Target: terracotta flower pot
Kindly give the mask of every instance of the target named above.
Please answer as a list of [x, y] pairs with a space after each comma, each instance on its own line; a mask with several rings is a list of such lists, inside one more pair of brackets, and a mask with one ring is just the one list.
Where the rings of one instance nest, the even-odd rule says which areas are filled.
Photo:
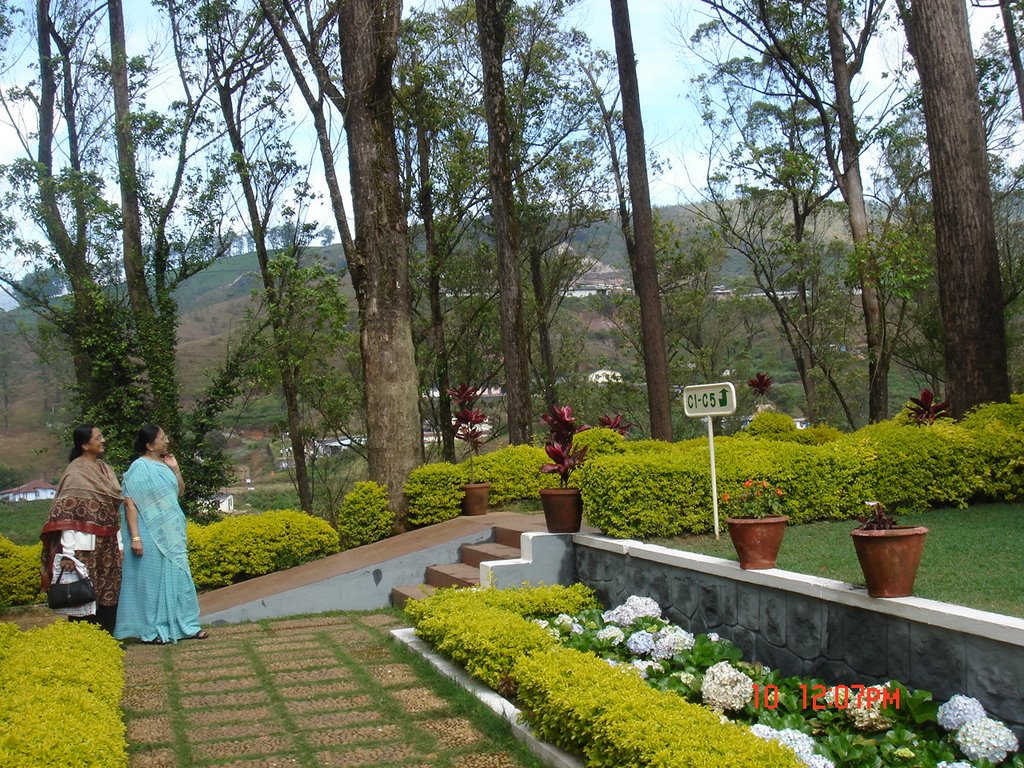
[[740, 567], [747, 570], [774, 568], [776, 565], [777, 555], [784, 536], [788, 516], [782, 515], [760, 518], [726, 518], [727, 527], [734, 546], [739, 557]]
[[540, 496], [548, 531], [554, 533], [572, 533], [577, 532], [581, 529], [583, 511], [580, 490], [575, 488], [557, 488], [555, 489], [540, 489]]
[[898, 526], [887, 530], [852, 530], [851, 534], [867, 587], [868, 594], [873, 597], [902, 597], [911, 595], [917, 571], [923, 552], [927, 528], [920, 526]]
[[461, 503], [462, 511], [462, 515], [469, 516], [482, 515], [488, 513], [490, 483], [470, 483], [462, 486], [464, 492], [464, 496]]

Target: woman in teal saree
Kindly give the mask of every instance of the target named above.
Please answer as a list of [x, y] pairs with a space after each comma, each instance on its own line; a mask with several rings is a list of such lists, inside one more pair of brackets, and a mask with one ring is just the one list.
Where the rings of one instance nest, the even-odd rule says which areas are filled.
[[176, 459], [168, 451], [168, 439], [163, 430], [155, 425], [145, 425], [138, 433], [135, 448], [140, 455], [124, 475], [122, 485], [124, 500], [121, 510], [121, 529], [125, 550], [132, 552], [124, 558], [120, 603], [114, 635], [117, 639], [136, 638], [149, 643], [167, 643], [189, 638], [204, 639], [208, 634], [200, 628], [198, 600], [187, 557], [185, 517], [178, 500], [185, 487]]

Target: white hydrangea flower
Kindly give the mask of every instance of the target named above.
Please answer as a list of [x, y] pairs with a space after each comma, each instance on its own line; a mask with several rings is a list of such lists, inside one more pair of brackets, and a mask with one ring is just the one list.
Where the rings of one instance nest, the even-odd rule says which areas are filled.
[[575, 635], [578, 634], [582, 634], [584, 631], [584, 627], [579, 623], [574, 621], [571, 625], [570, 629], [570, 633]]
[[642, 630], [633, 633], [626, 641], [626, 647], [632, 654], [641, 656], [650, 654], [654, 649], [654, 637], [651, 633]]
[[805, 764], [810, 768], [836, 768], [833, 762], [822, 756], [818, 755], [812, 755], [810, 759]]
[[562, 630], [569, 630], [574, 622], [573, 617], [561, 612], [552, 622], [552, 624]]
[[701, 690], [705, 703], [712, 708], [720, 711], [741, 709], [753, 696], [753, 679], [736, 669], [728, 661], [722, 661], [709, 668], [705, 674]]
[[1002, 761], [1009, 752], [1015, 752], [1018, 748], [1018, 740], [1011, 730], [1000, 722], [986, 717], [981, 719], [966, 723], [957, 730], [954, 739], [966, 757], [972, 760], [987, 759], [995, 763]]
[[660, 663], [660, 662], [650, 660], [636, 659], [631, 662], [631, 665], [638, 670], [643, 678], [647, 679], [651, 670], [664, 671]]
[[[883, 706], [883, 702], [886, 692], [885, 686], [865, 686], [863, 690], [848, 688], [844, 690], [842, 695], [846, 697], [846, 704], [844, 708], [857, 729], [868, 731], [885, 730], [891, 725], [892, 721], [887, 715]], [[823, 697], [830, 707], [836, 707], [835, 687], [830, 687]]]
[[549, 621], [542, 619], [535, 619], [534, 622], [542, 628], [547, 629], [549, 626]]
[[714, 632], [711, 632], [707, 634], [708, 639], [713, 642], [719, 642], [721, 638], [719, 634]]
[[987, 716], [984, 707], [977, 699], [957, 694], [938, 707], [937, 720], [940, 726], [948, 731], [954, 731], [968, 723], [982, 719]]
[[610, 642], [613, 646], [618, 645], [625, 640], [625, 633], [617, 626], [613, 625], [609, 625], [598, 631], [595, 637], [599, 642]]
[[694, 675], [690, 673], [683, 671], [673, 673], [673, 677], [676, 677], [683, 685], [688, 686], [692, 686], [696, 679]]
[[602, 618], [605, 623], [616, 624], [625, 627], [640, 618], [648, 617], [653, 618], [661, 618], [661, 609], [657, 602], [650, 598], [632, 595], [624, 603], [616, 608], [603, 613]]
[[953, 762], [943, 761], [937, 764], [937, 768], [975, 768], [971, 763], [964, 761], [957, 761]]
[[652, 657], [656, 659], [669, 659], [679, 652], [691, 649], [695, 640], [694, 635], [675, 625], [670, 625], [655, 634], [655, 642]]

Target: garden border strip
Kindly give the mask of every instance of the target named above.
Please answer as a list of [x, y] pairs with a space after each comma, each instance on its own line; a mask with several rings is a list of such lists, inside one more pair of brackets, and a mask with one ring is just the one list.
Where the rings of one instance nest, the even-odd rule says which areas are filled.
[[531, 728], [521, 721], [520, 712], [513, 704], [482, 684], [473, 679], [463, 671], [433, 651], [428, 644], [417, 637], [413, 628], [391, 629], [390, 634], [394, 641], [404, 644], [410, 650], [418, 654], [431, 664], [438, 672], [459, 684], [497, 714], [508, 721], [516, 739], [525, 745], [534, 755], [553, 768], [584, 768], [584, 764], [580, 759], [553, 745], [538, 739], [534, 734]]

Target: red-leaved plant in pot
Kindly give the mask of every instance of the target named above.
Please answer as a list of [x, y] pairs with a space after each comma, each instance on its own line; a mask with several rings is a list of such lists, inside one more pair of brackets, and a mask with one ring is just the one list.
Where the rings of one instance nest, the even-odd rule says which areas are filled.
[[482, 426], [487, 420], [486, 415], [475, 405], [480, 396], [479, 389], [466, 384], [447, 390], [455, 405], [456, 411], [453, 417], [456, 438], [466, 443], [469, 448], [468, 468], [468, 483], [463, 485], [464, 496], [462, 502], [462, 514], [467, 515], [478, 515], [487, 513], [490, 483], [475, 483], [475, 472], [474, 459], [478, 455], [483, 444], [485, 435]]
[[559, 474], [560, 487], [556, 489], [541, 489], [540, 495], [549, 532], [570, 533], [579, 531], [582, 523], [582, 502], [579, 489], [568, 487], [570, 474], [586, 460], [587, 447], [575, 448], [573, 444], [574, 435], [590, 427], [577, 423], [571, 406], [550, 405], [542, 420], [549, 427], [549, 437], [544, 447], [550, 461], [540, 467], [540, 472]]
[[872, 511], [867, 515], [859, 518], [861, 525], [851, 532], [856, 552], [865, 580], [869, 596], [890, 598], [910, 596], [923, 552], [928, 528], [921, 526], [897, 526], [895, 517], [886, 511], [881, 502], [866, 502]]

